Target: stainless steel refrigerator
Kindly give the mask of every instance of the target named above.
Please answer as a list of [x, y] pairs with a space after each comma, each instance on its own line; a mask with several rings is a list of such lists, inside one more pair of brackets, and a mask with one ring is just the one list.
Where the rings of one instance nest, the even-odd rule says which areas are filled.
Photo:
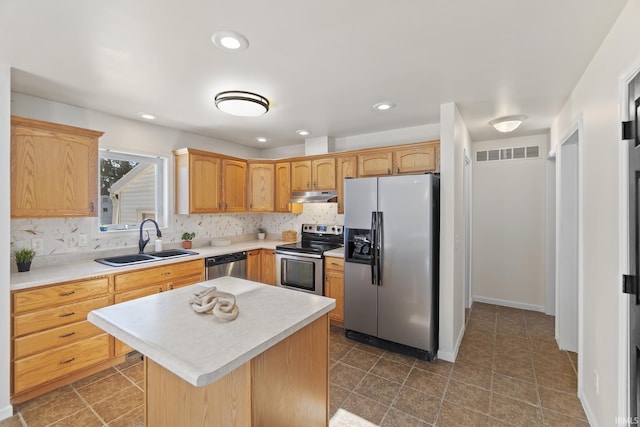
[[428, 360], [434, 359], [437, 353], [438, 343], [439, 177], [430, 174], [350, 179], [345, 180], [345, 241], [344, 326], [347, 337], [402, 353]]

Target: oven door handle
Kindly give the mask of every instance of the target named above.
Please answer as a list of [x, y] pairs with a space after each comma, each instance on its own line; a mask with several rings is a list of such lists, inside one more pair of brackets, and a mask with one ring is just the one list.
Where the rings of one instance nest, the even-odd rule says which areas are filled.
[[311, 254], [295, 252], [284, 251], [276, 250], [276, 254], [287, 255], [288, 255], [300, 258], [309, 258], [320, 259], [324, 256], [317, 254]]

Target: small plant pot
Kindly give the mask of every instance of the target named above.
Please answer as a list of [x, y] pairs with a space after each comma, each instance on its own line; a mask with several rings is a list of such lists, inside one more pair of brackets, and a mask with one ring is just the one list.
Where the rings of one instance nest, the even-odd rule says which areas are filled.
[[24, 263], [17, 263], [18, 272], [25, 272], [30, 271], [31, 262], [28, 262]]
[[192, 241], [183, 241], [182, 243], [182, 247], [185, 249], [191, 249], [192, 247]]
[[258, 234], [258, 239], [260, 240], [264, 240], [265, 238], [266, 233], [258, 233], [257, 236]]

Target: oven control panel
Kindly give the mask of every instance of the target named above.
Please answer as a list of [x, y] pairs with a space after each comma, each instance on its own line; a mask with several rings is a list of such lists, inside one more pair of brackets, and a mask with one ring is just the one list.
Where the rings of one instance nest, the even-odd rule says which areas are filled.
[[343, 225], [310, 224], [303, 224], [302, 228], [302, 232], [305, 233], [322, 234], [339, 235], [343, 234]]

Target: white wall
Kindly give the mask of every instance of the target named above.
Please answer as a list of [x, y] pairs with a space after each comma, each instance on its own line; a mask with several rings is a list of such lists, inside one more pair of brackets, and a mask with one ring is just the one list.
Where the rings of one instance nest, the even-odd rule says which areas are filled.
[[[626, 263], [626, 253], [623, 222], [627, 219], [623, 201], [626, 197], [621, 184], [625, 178], [620, 176], [625, 167], [624, 157], [620, 154], [625, 145], [620, 142], [620, 123], [622, 119], [620, 108], [621, 77], [637, 70], [640, 63], [640, 49], [637, 42], [638, 29], [640, 25], [640, 0], [630, 0], [575, 87], [552, 127], [551, 134], [552, 150], [567, 135], [580, 116], [583, 124], [580, 139], [582, 158], [583, 233], [580, 237], [583, 248], [582, 276], [583, 280], [581, 335], [581, 357], [579, 373], [578, 391], [592, 426], [612, 426], [616, 416], [626, 416], [625, 409], [627, 399], [624, 363], [626, 350], [626, 339], [619, 331], [624, 329], [624, 321], [619, 317], [627, 300], [621, 293], [621, 272]], [[595, 386], [593, 379], [595, 372], [599, 378], [599, 391]]]
[[0, 420], [10, 417], [12, 413], [12, 408], [10, 404], [10, 348], [8, 344], [10, 340], [10, 289], [9, 284], [10, 276], [9, 272], [10, 258], [10, 200], [8, 196], [10, 192], [10, 77], [10, 67], [0, 64], [0, 193], [6, 196], [0, 198], [0, 262], [6, 266], [0, 269], [0, 406]]
[[440, 291], [439, 346], [438, 357], [444, 360], [454, 361], [464, 332], [465, 301], [464, 284], [464, 234], [465, 230], [463, 210], [464, 206], [463, 195], [464, 151], [471, 152], [471, 140], [466, 127], [454, 103], [441, 104], [440, 141], [441, 162], [440, 255]]
[[[473, 243], [472, 256], [473, 300], [540, 311], [544, 310], [545, 297], [546, 233], [546, 152], [548, 139], [547, 135], [530, 136], [477, 142], [473, 143]], [[540, 158], [475, 162], [475, 152], [510, 147], [522, 147], [539, 146]]]

